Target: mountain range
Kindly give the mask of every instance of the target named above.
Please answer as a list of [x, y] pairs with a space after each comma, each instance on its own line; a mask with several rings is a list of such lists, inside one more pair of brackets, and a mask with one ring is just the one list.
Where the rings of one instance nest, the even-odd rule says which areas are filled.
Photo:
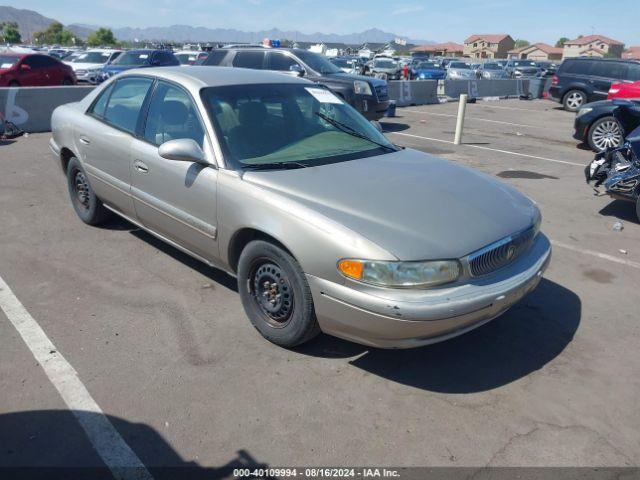
[[[398, 35], [375, 28], [369, 29], [359, 33], [343, 34], [337, 34], [317, 32], [308, 34], [298, 31], [286, 31], [275, 28], [268, 30], [250, 32], [233, 29], [202, 27], [204, 26], [172, 25], [173, 26], [140, 28], [130, 27], [112, 28], [114, 35], [120, 40], [149, 40], [173, 42], [257, 42], [265, 38], [273, 38], [286, 39], [302, 42], [318, 42], [351, 44], [374, 43], [386, 43], [398, 38], [414, 44], [434, 43], [429, 41], [409, 39]], [[21, 35], [25, 41], [32, 38], [34, 33], [45, 29], [55, 20], [44, 16], [35, 11], [4, 6], [0, 6], [0, 22], [7, 21], [14, 21], [18, 23]], [[86, 39], [88, 34], [100, 27], [96, 25], [76, 24], [71, 24], [66, 27], [80, 38]]]

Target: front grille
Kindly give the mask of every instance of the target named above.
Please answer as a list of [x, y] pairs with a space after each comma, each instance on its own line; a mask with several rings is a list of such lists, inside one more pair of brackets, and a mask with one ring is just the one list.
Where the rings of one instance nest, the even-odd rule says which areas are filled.
[[383, 101], [388, 100], [388, 89], [387, 85], [380, 85], [375, 87], [375, 90], [378, 101]]
[[476, 277], [486, 275], [506, 266], [519, 257], [520, 254], [527, 250], [533, 241], [536, 233], [536, 229], [534, 226], [524, 231], [505, 238], [486, 247], [468, 256], [470, 271], [472, 276]]

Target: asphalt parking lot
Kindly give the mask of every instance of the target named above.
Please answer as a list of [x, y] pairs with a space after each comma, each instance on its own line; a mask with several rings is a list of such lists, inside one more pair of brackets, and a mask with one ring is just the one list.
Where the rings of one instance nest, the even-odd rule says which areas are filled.
[[[0, 145], [0, 276], [57, 349], [75, 370], [82, 384], [146, 467], [192, 465], [218, 469], [238, 464], [363, 466], [639, 466], [640, 458], [638, 289], [640, 285], [640, 228], [632, 205], [594, 196], [584, 181], [583, 167], [594, 156], [571, 139], [573, 116], [552, 102], [508, 100], [468, 104], [464, 145], [453, 146], [456, 103], [398, 109], [397, 117], [381, 122], [389, 138], [396, 143], [469, 165], [514, 185], [541, 205], [543, 229], [555, 245], [552, 263], [539, 287], [507, 314], [468, 334], [437, 345], [406, 351], [375, 350], [324, 336], [297, 350], [283, 350], [262, 339], [245, 318], [233, 279], [195, 261], [121, 220], [101, 228], [88, 227], [78, 220], [67, 198], [66, 181], [48, 151], [49, 134], [36, 134]], [[0, 311], [0, 465], [98, 466], [102, 463], [74, 417], [6, 315]], [[625, 225], [621, 232], [611, 228], [618, 219]]]

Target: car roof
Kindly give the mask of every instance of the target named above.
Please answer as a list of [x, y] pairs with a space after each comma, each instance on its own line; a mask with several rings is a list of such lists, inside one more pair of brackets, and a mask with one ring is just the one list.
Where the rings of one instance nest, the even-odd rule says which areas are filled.
[[573, 58], [568, 58], [563, 61], [563, 63], [567, 61], [592, 61], [613, 62], [637, 63], [640, 63], [640, 60], [634, 59], [612, 58], [608, 58], [586, 57], [571, 57]]
[[162, 67], [138, 69], [133, 69], [119, 75], [118, 78], [134, 75], [151, 75], [157, 78], [172, 81], [195, 90], [205, 87], [225, 86], [242, 84], [295, 83], [313, 85], [310, 81], [276, 72], [230, 67], [196, 66], [186, 68], [175, 66], [177, 67]]

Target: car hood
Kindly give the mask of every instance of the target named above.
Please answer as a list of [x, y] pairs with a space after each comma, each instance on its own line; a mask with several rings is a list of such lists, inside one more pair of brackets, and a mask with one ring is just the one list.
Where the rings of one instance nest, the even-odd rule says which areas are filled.
[[440, 69], [417, 69], [415, 70], [416, 74], [425, 74], [434, 75], [438, 74], [444, 76], [446, 72], [444, 70]]
[[467, 69], [460, 69], [450, 68], [449, 71], [451, 73], [455, 73], [459, 75], [459, 76], [468, 77], [472, 77], [476, 76], [475, 71]]
[[354, 74], [344, 73], [336, 73], [334, 74], [328, 74], [327, 77], [331, 79], [342, 80], [346, 83], [351, 83], [356, 80], [365, 81], [373, 85], [374, 87], [386, 85], [387, 82], [385, 80], [372, 77]]
[[65, 64], [67, 65], [73, 69], [74, 71], [79, 70], [99, 69], [103, 67], [104, 67], [105, 64], [95, 63], [77, 63], [73, 62], [75, 63], [69, 63]]
[[361, 235], [402, 260], [418, 260], [452, 258], [460, 258], [502, 238], [527, 228], [536, 220], [538, 210], [533, 202], [513, 188], [481, 172], [415, 150], [407, 149], [396, 152], [357, 160], [299, 169], [252, 172], [244, 173], [243, 180], [285, 196], [311, 209]]
[[118, 73], [136, 68], [142, 68], [149, 67], [149, 65], [144, 64], [146, 65], [109, 65], [105, 66], [102, 70], [103, 72], [114, 73]]

